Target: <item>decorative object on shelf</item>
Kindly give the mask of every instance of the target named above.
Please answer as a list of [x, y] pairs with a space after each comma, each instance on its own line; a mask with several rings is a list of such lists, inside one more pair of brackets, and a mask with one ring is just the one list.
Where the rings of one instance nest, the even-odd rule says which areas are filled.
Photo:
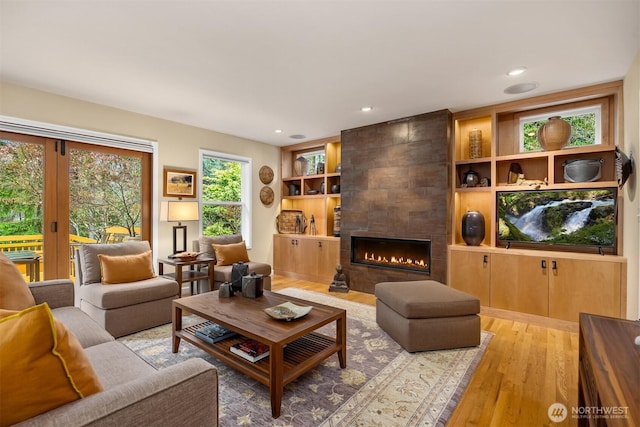
[[324, 174], [325, 170], [325, 165], [323, 162], [319, 162], [316, 167], [316, 173], [319, 174]]
[[307, 193], [307, 195], [316, 195], [320, 192], [317, 190], [308, 190]]
[[559, 116], [551, 116], [538, 130], [538, 139], [541, 146], [545, 151], [562, 149], [569, 141], [572, 133], [571, 125]]
[[479, 175], [478, 173], [474, 171], [470, 168], [464, 175], [463, 186], [468, 187], [474, 187], [478, 185], [480, 180]]
[[338, 237], [340, 236], [340, 232], [341, 212], [341, 206], [339, 205], [334, 208], [334, 223], [333, 236]]
[[266, 313], [273, 318], [279, 320], [291, 321], [292, 320], [297, 319], [306, 315], [312, 310], [312, 306], [299, 306], [290, 302], [286, 302], [275, 306], [264, 309], [265, 313]]
[[515, 184], [518, 180], [520, 176], [523, 172], [521, 165], [518, 163], [511, 163], [510, 166], [507, 183], [510, 184]]
[[530, 186], [535, 188], [533, 189], [538, 189], [543, 185], [548, 185], [548, 178], [546, 177], [543, 179], [545, 180], [526, 179], [524, 174], [520, 173], [522, 174], [519, 174], [518, 179], [512, 184], [508, 184], [510, 185], [521, 186]]
[[482, 131], [479, 129], [472, 129], [469, 133], [469, 158], [474, 159], [482, 157]]
[[335, 168], [334, 171], [334, 173], [341, 173], [341, 168], [342, 170], [341, 163], [338, 163]]
[[325, 182], [323, 181], [320, 185], [320, 194], [324, 194], [325, 192]]
[[317, 233], [314, 216], [312, 213], [310, 220], [310, 234], [315, 236]]
[[484, 217], [481, 212], [473, 210], [465, 213], [462, 219], [462, 230], [461, 230], [463, 239], [468, 246], [479, 246], [482, 242], [485, 236], [485, 222]]
[[289, 187], [288, 195], [291, 196], [299, 195], [300, 193], [299, 186], [295, 184], [290, 184]]
[[[306, 219], [303, 214], [302, 210], [282, 210], [280, 214], [276, 217], [276, 223], [277, 229], [280, 234], [302, 234], [306, 228]], [[302, 226], [302, 233], [299, 230], [300, 225], [297, 223], [300, 222]]]
[[271, 183], [274, 177], [274, 171], [268, 166], [265, 165], [260, 168], [259, 173], [259, 177], [261, 182], [266, 185], [267, 184]]
[[164, 178], [163, 193], [164, 197], [181, 197], [196, 198], [196, 180], [197, 172], [193, 171], [164, 168]]
[[341, 264], [336, 264], [336, 273], [334, 276], [329, 288], [329, 292], [333, 292], [348, 293], [349, 289], [346, 280], [346, 275], [342, 272], [342, 268]]
[[602, 158], [594, 158], [592, 159], [584, 159], [568, 160], [562, 163], [564, 170], [564, 180], [567, 182], [593, 182], [599, 180], [601, 176], [601, 166], [604, 161]]
[[272, 204], [274, 200], [274, 194], [273, 190], [269, 187], [265, 186], [261, 189], [260, 194], [260, 199], [263, 204], [267, 206]]
[[334, 194], [339, 194], [340, 192], [340, 185], [338, 184], [333, 184], [331, 187], [331, 193]]
[[490, 185], [490, 180], [488, 177], [484, 177], [480, 179], [479, 187], [489, 187]]
[[631, 153], [628, 158], [616, 145], [615, 152], [616, 176], [619, 188], [622, 189], [622, 188], [631, 174], [633, 173], [633, 157]]
[[301, 156], [295, 160], [294, 165], [294, 171], [296, 176], [301, 176], [306, 174], [307, 173], [308, 165], [308, 160]]

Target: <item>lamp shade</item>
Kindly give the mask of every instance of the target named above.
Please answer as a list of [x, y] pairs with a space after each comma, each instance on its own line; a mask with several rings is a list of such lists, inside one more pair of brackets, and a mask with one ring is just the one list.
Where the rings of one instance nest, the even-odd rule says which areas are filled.
[[195, 201], [181, 202], [183, 201], [169, 201], [161, 205], [161, 219], [170, 222], [193, 221], [199, 220], [199, 203]]

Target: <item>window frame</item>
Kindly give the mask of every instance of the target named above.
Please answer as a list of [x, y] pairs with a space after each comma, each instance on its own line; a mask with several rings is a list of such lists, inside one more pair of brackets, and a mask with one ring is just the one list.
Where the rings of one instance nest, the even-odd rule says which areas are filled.
[[574, 115], [592, 112], [596, 112], [596, 120], [595, 139], [594, 144], [588, 146], [601, 145], [610, 145], [613, 140], [612, 129], [611, 125], [612, 121], [610, 104], [611, 102], [611, 97], [603, 97], [587, 100], [574, 102], [562, 105], [558, 105], [520, 112], [514, 115], [515, 137], [516, 135], [518, 140], [513, 143], [517, 153], [532, 153], [538, 151], [524, 151], [524, 123], [540, 120], [546, 120], [550, 117], [559, 115], [563, 117], [569, 115]]
[[[203, 207], [206, 205], [220, 206], [225, 205], [237, 205], [241, 206], [241, 233], [246, 245], [249, 250], [252, 246], [252, 158], [217, 151], [204, 149], [199, 149], [199, 185], [198, 193], [200, 216], [199, 227], [199, 231], [202, 236], [204, 224]], [[233, 202], [204, 202], [204, 190], [203, 181], [205, 177], [204, 174], [203, 162], [206, 157], [226, 161], [236, 162], [240, 164], [241, 170], [241, 200], [239, 203]]]

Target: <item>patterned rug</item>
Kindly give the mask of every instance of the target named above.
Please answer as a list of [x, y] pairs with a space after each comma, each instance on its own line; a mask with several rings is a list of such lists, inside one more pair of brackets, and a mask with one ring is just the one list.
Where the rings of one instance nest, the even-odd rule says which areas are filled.
[[[483, 331], [479, 347], [432, 352], [408, 353], [379, 328], [375, 321], [375, 307], [356, 303], [318, 293], [288, 287], [279, 293], [346, 309], [348, 333], [347, 369], [340, 369], [337, 355], [332, 356], [322, 364], [285, 387], [280, 418], [274, 420], [271, 416], [270, 400], [267, 388], [182, 340], [178, 354], [171, 353], [171, 325], [165, 325], [118, 339], [159, 370], [193, 357], [201, 357], [217, 367], [219, 376], [219, 418], [221, 426], [296, 426], [444, 426], [464, 391], [493, 334]], [[334, 337], [335, 325], [329, 325], [320, 331]], [[195, 316], [185, 319], [185, 324], [202, 321]]]

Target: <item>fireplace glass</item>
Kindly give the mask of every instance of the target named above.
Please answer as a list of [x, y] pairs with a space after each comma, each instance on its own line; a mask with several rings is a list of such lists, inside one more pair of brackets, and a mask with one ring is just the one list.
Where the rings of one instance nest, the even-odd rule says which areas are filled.
[[351, 236], [351, 263], [365, 265], [380, 267], [415, 271], [430, 274], [431, 240], [422, 240], [391, 238], [367, 237]]

